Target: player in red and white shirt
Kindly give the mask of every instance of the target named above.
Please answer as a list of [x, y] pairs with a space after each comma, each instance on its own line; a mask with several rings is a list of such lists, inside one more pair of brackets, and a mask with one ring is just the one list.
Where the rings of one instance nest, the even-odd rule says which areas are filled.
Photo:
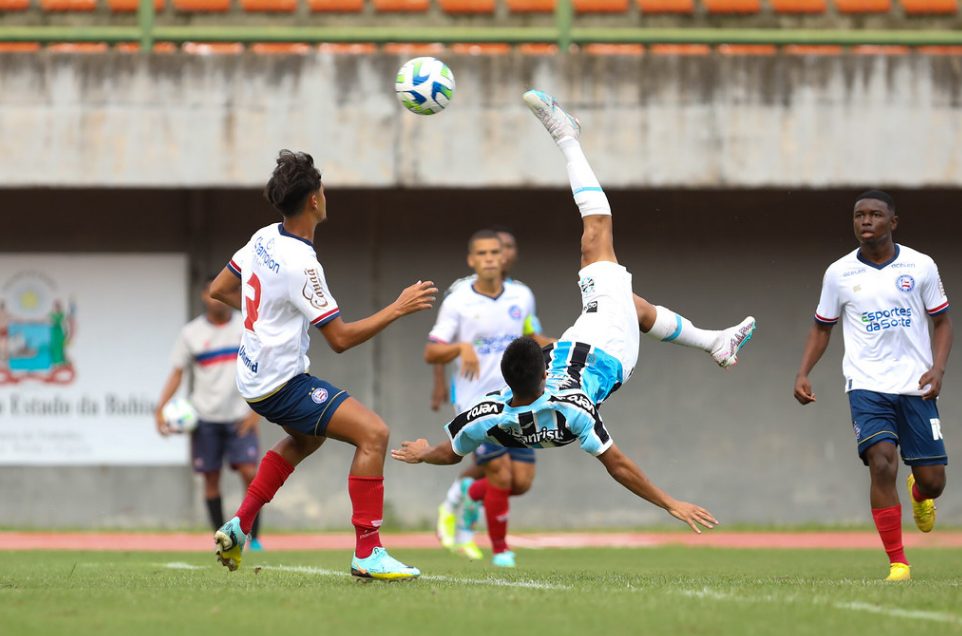
[[[871, 189], [857, 197], [854, 210], [854, 231], [860, 247], [832, 264], [825, 273], [819, 305], [805, 348], [793, 391], [796, 398], [802, 405], [816, 401], [808, 376], [828, 346], [832, 327], [842, 321], [845, 347], [843, 370], [859, 455], [870, 470], [872, 515], [891, 563], [888, 581], [910, 580], [910, 568], [903, 549], [900, 506], [896, 483], [898, 464], [896, 448], [900, 446], [902, 459], [910, 468], [908, 488], [916, 525], [924, 532], [932, 531], [935, 521], [935, 500], [944, 490], [947, 458], [936, 401], [939, 395], [953, 337], [948, 301], [935, 263], [931, 257], [893, 241], [893, 232], [898, 224], [894, 201], [887, 193]], [[930, 319], [934, 329], [930, 336]]]
[[231, 570], [238, 568], [246, 537], [259, 510], [271, 499], [300, 461], [316, 451], [329, 436], [357, 447], [347, 483], [353, 507], [352, 522], [356, 531], [356, 547], [351, 567], [353, 576], [390, 580], [416, 578], [420, 572], [393, 559], [381, 545], [379, 535], [383, 509], [383, 465], [390, 431], [382, 419], [340, 388], [308, 374], [309, 326], [318, 327], [332, 349], [338, 354], [366, 341], [402, 316], [430, 308], [437, 290], [431, 282], [419, 282], [405, 289], [394, 303], [369, 317], [349, 323], [343, 321], [315, 253], [313, 242], [316, 226], [326, 219], [327, 211], [321, 177], [310, 155], [282, 150], [264, 195], [282, 216], [284, 221], [259, 229], [216, 278], [210, 290], [213, 297], [242, 310], [245, 328], [237, 360], [237, 387], [255, 412], [284, 428], [288, 435], [267, 452], [237, 514], [215, 534], [218, 559]]

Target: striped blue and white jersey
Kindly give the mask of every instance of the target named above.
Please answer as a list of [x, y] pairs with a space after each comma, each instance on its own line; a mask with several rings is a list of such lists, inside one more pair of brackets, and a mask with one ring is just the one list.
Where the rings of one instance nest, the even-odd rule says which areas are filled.
[[455, 452], [464, 457], [483, 443], [499, 444], [506, 447], [542, 449], [567, 445], [577, 441], [583, 450], [596, 456], [605, 452], [613, 443], [597, 408], [623, 381], [621, 363], [600, 349], [583, 343], [560, 341], [544, 348], [548, 374], [544, 393], [532, 404], [515, 408], [510, 405], [513, 394], [510, 388], [487, 394], [444, 426]]

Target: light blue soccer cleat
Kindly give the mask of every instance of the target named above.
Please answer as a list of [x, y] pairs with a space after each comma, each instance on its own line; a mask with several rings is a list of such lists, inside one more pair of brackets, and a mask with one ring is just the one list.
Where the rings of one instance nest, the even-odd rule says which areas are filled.
[[515, 555], [512, 551], [506, 551], [500, 553], [494, 554], [492, 560], [492, 564], [497, 567], [506, 568], [516, 568]]
[[231, 571], [235, 571], [239, 568], [242, 558], [242, 552], [248, 538], [241, 530], [239, 518], [235, 516], [215, 532], [216, 555], [221, 564]]
[[748, 316], [739, 324], [722, 331], [711, 354], [716, 363], [723, 368], [733, 367], [738, 361], [737, 354], [751, 339], [756, 327], [756, 321], [752, 316]]
[[360, 559], [355, 555], [352, 560], [351, 567], [351, 574], [356, 577], [390, 581], [405, 580], [412, 580], [420, 576], [419, 569], [404, 564], [391, 557], [383, 547], [376, 547], [368, 557]]
[[467, 530], [473, 531], [477, 524], [482, 507], [482, 502], [473, 500], [468, 493], [470, 487], [474, 480], [470, 478], [463, 478], [461, 482], [462, 498], [462, 507], [461, 512], [460, 527]]
[[556, 142], [566, 138], [578, 140], [581, 130], [581, 125], [578, 119], [567, 113], [551, 95], [539, 90], [528, 90], [522, 97], [532, 112], [541, 122]]
[[249, 543], [249, 549], [253, 552], [258, 552], [263, 551], [263, 547], [258, 538], [254, 537], [251, 537]]

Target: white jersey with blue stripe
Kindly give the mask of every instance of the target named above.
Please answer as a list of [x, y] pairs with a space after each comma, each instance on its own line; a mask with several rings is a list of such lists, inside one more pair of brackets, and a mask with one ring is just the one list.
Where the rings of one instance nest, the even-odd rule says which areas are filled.
[[327, 286], [323, 269], [318, 262], [313, 243], [287, 232], [279, 222], [258, 230], [246, 245], [235, 253], [227, 267], [242, 280], [242, 310], [244, 330], [237, 359], [237, 387], [244, 399], [255, 400], [269, 396], [294, 376], [308, 372], [310, 362], [307, 355], [309, 344], [308, 329], [310, 325], [321, 327], [338, 317], [339, 309]]
[[946, 312], [950, 307], [935, 262], [927, 255], [902, 245], [897, 245], [894, 257], [886, 263], [876, 264], [864, 259], [858, 249], [835, 262], [826, 271], [815, 319], [820, 324], [833, 325], [842, 320], [845, 348], [843, 367], [847, 391], [859, 389], [891, 394], [918, 395], [922, 392], [918, 385], [919, 378], [932, 367], [933, 359], [928, 318]]
[[509, 404], [513, 396], [511, 389], [506, 387], [501, 391], [487, 395], [469, 409], [461, 413], [445, 426], [454, 451], [461, 456], [468, 455], [484, 443], [491, 443], [510, 448], [524, 448], [541, 449], [563, 446], [576, 442], [588, 453], [597, 456], [605, 452], [613, 443], [592, 400], [581, 389], [565, 389], [549, 388], [534, 402], [525, 406], [513, 407]]

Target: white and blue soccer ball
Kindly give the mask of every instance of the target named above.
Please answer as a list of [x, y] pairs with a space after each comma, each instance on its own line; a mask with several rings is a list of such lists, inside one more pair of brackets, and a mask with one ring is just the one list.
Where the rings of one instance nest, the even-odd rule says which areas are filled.
[[189, 433], [196, 429], [198, 422], [198, 416], [197, 412], [187, 399], [179, 397], [174, 397], [166, 403], [162, 410], [162, 416], [166, 424], [173, 432], [180, 433]]
[[455, 80], [450, 68], [441, 61], [432, 57], [419, 57], [407, 61], [398, 71], [395, 84], [397, 98], [406, 109], [420, 115], [432, 115], [444, 109], [452, 100], [455, 90]]

